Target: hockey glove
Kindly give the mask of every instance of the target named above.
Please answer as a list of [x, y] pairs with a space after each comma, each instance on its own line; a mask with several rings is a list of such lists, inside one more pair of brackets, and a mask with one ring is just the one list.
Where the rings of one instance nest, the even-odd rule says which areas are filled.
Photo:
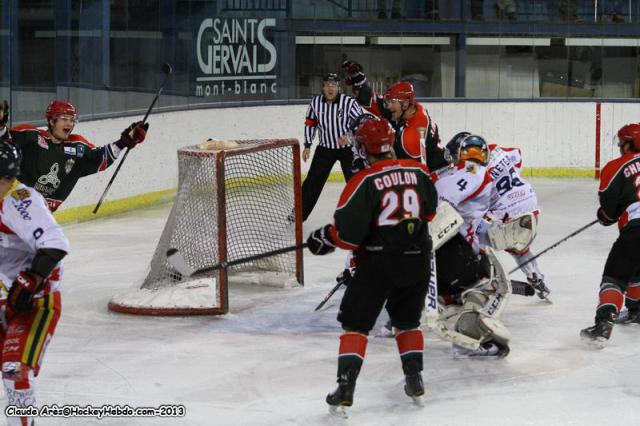
[[329, 232], [332, 225], [328, 224], [312, 232], [309, 236], [307, 240], [308, 247], [311, 252], [316, 255], [325, 255], [333, 252], [336, 246], [331, 237]]
[[9, 119], [9, 106], [8, 101], [4, 100], [1, 107], [0, 108], [0, 128], [1, 128], [5, 127]]
[[363, 72], [363, 67], [359, 63], [352, 61], [347, 60], [342, 63], [342, 68], [347, 76], [345, 80], [345, 84], [353, 86], [355, 90], [359, 89], [367, 82], [367, 78]]
[[120, 148], [125, 148], [133, 149], [137, 144], [142, 143], [145, 139], [147, 131], [149, 127], [149, 123], [135, 122], [122, 132], [120, 139], [117, 143]]
[[37, 278], [30, 273], [22, 270], [18, 275], [13, 282], [7, 297], [7, 303], [12, 310], [16, 312], [28, 312], [34, 308], [33, 297], [39, 288]]
[[597, 219], [600, 224], [604, 226], [609, 226], [614, 224], [618, 221], [616, 219], [612, 219], [606, 214], [602, 208], [601, 206], [597, 211]]

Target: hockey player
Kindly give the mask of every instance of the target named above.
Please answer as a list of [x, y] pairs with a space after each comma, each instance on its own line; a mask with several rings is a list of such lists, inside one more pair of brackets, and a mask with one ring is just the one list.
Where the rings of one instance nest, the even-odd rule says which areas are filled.
[[70, 103], [54, 99], [46, 109], [47, 130], [41, 130], [29, 125], [20, 125], [7, 131], [6, 125], [8, 114], [8, 107], [3, 121], [0, 121], [0, 138], [12, 141], [22, 152], [21, 173], [18, 177], [20, 182], [33, 187], [44, 196], [51, 211], [56, 211], [69, 195], [80, 178], [89, 175], [103, 171], [112, 164], [124, 148], [132, 148], [144, 141], [149, 124], [139, 122], [133, 123], [122, 132], [118, 141], [100, 147], [96, 147], [79, 134], [72, 133], [77, 121], [76, 108]]
[[478, 224], [490, 209], [492, 192], [491, 179], [487, 166], [489, 159], [489, 149], [485, 139], [476, 135], [464, 135], [453, 157], [452, 166], [432, 173], [440, 202], [449, 202], [465, 220], [458, 235], [445, 243], [436, 253], [437, 287], [440, 300], [444, 307], [434, 331], [444, 338], [453, 342], [454, 356], [459, 357], [486, 356], [506, 356], [509, 351], [509, 333], [499, 320], [511, 291], [510, 283], [504, 269], [489, 247], [482, 251], [476, 233]]
[[[617, 222], [620, 233], [610, 251], [605, 265], [599, 292], [599, 303], [596, 311], [595, 325], [584, 329], [579, 333], [584, 340], [600, 348], [604, 347], [611, 334], [615, 320], [623, 304], [625, 291], [630, 300], [640, 300], [640, 287], [637, 280], [640, 275], [640, 124], [628, 124], [617, 131], [617, 142], [621, 156], [609, 162], [602, 170], [599, 189], [600, 206], [597, 211], [597, 219], [604, 226], [612, 225]], [[630, 308], [637, 316], [637, 305], [632, 304]]]
[[436, 193], [425, 166], [415, 161], [395, 159], [393, 153], [394, 131], [386, 120], [375, 119], [365, 121], [357, 130], [355, 136], [360, 145], [364, 147], [370, 167], [354, 175], [341, 194], [332, 224], [328, 224], [311, 233], [307, 241], [310, 251], [320, 256], [334, 251], [336, 247], [356, 251], [358, 259], [354, 277], [344, 294], [338, 316], [344, 331], [341, 337], [338, 361], [338, 388], [325, 398], [332, 410], [352, 405], [356, 381], [364, 359], [368, 335], [385, 303], [393, 325], [398, 331], [395, 336], [400, 354], [405, 378], [405, 393], [412, 398], [419, 398], [424, 392], [421, 374], [423, 361], [423, 336], [419, 326], [427, 289], [425, 285], [429, 272], [428, 258], [430, 247], [427, 223], [435, 214]]
[[[9, 406], [26, 407], [35, 405], [35, 378], [39, 373], [44, 353], [53, 335], [61, 312], [60, 283], [62, 272], [61, 260], [69, 251], [68, 242], [49, 210], [44, 199], [38, 192], [15, 179], [19, 172], [20, 161], [17, 147], [7, 142], [0, 142], [0, 316], [2, 320], [0, 339], [2, 346], [1, 364], [3, 381]], [[9, 425], [23, 425], [32, 424], [27, 417], [10, 417]]]
[[[491, 181], [492, 191], [489, 210], [482, 221], [478, 221], [477, 233], [482, 246], [491, 246], [490, 235], [490, 229], [497, 230], [501, 224], [506, 224], [515, 220], [531, 221], [533, 229], [529, 239], [529, 233], [525, 231], [524, 241], [518, 241], [517, 247], [505, 247], [504, 243], [494, 242], [493, 249], [506, 249], [514, 258], [517, 265], [523, 265], [522, 269], [526, 276], [528, 282], [534, 289], [540, 298], [546, 300], [550, 291], [544, 282], [544, 276], [540, 270], [535, 259], [531, 261], [534, 256], [529, 247], [535, 237], [535, 230], [540, 212], [535, 191], [528, 181], [521, 177], [522, 156], [519, 148], [506, 148], [490, 143], [489, 148], [490, 154], [488, 166], [488, 170]], [[457, 153], [461, 140], [471, 133], [465, 132], [459, 132], [446, 146], [445, 156], [452, 164], [457, 162]], [[514, 227], [513, 223], [505, 226]]]
[[447, 165], [444, 156], [444, 150], [441, 145], [438, 127], [433, 121], [427, 111], [415, 99], [416, 95], [412, 83], [401, 81], [391, 84], [387, 89], [383, 96], [377, 96], [375, 92], [370, 86], [360, 64], [352, 61], [345, 61], [341, 66], [347, 75], [346, 84], [351, 85], [359, 103], [372, 113], [389, 121], [396, 131], [396, 140], [394, 144], [394, 151], [398, 159], [410, 158], [419, 161], [423, 161], [431, 171]]

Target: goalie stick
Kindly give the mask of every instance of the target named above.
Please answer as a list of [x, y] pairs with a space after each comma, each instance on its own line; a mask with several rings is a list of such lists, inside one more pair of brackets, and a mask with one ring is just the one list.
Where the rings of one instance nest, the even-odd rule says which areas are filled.
[[[147, 111], [146, 112], [142, 121], [142, 124], [146, 123], [146, 121], [151, 111], [155, 105], [167, 82], [169, 77], [172, 73], [172, 68], [170, 64], [166, 63], [162, 65], [162, 72], [166, 75]], [[96, 206], [93, 211], [93, 215], [97, 213], [107, 194], [121, 167], [125, 161], [130, 150], [129, 148], [126, 148], [125, 152], [115, 171], [113, 175], [109, 181], [105, 189]], [[132, 132], [136, 131], [132, 128]]]
[[226, 268], [240, 264], [250, 262], [277, 255], [286, 253], [307, 247], [306, 243], [290, 246], [251, 256], [230, 261], [218, 263], [210, 267], [199, 269], [195, 269], [188, 265], [182, 254], [175, 248], [171, 248], [167, 250], [167, 261], [175, 270], [179, 274], [178, 281], [191, 276], [215, 271], [222, 268]]

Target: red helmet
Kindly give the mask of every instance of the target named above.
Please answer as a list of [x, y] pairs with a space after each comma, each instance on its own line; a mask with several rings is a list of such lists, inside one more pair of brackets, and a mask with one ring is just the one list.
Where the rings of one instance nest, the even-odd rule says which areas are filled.
[[360, 145], [365, 147], [366, 152], [374, 155], [392, 152], [393, 146], [395, 139], [395, 132], [394, 130], [387, 120], [375, 118], [373, 119], [365, 120], [357, 129], [355, 133], [355, 139]]
[[635, 151], [640, 151], [640, 124], [628, 124], [619, 129], [617, 133], [617, 146], [622, 147], [626, 142], [630, 142], [634, 145]]
[[415, 91], [412, 84], [408, 82], [404, 81], [400, 81], [392, 84], [388, 87], [384, 95], [385, 102], [398, 101], [405, 101], [411, 104], [415, 104]]
[[55, 100], [49, 104], [46, 110], [45, 114], [47, 119], [54, 119], [59, 116], [64, 115], [72, 116], [75, 120], [77, 116], [76, 108], [72, 104], [65, 101]]

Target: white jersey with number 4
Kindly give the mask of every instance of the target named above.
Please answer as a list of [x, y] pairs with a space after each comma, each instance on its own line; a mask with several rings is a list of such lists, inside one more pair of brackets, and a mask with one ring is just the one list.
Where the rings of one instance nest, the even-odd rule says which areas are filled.
[[[0, 279], [5, 287], [5, 291], [0, 291], [2, 298], [6, 297], [6, 292], [17, 275], [30, 267], [37, 250], [45, 248], [59, 249], [69, 253], [69, 244], [63, 233], [61, 228], [56, 222], [48, 208], [44, 198], [34, 189], [16, 181], [11, 188], [0, 201]], [[56, 290], [60, 285], [60, 279], [62, 266], [60, 262], [45, 282], [43, 291], [47, 293]]]
[[491, 180], [486, 167], [470, 161], [460, 161], [455, 166], [441, 169], [431, 174], [437, 190], [439, 201], [448, 201], [463, 218], [464, 223], [459, 231], [474, 248], [478, 248], [477, 239], [475, 231], [479, 221], [485, 216], [490, 206], [492, 190]]
[[519, 175], [522, 164], [521, 151], [517, 148], [505, 148], [490, 144], [490, 158], [488, 166], [488, 172], [491, 177], [493, 190], [491, 198], [491, 206], [487, 215], [491, 219], [497, 221], [504, 221], [526, 213], [538, 211], [538, 201], [533, 187]]

